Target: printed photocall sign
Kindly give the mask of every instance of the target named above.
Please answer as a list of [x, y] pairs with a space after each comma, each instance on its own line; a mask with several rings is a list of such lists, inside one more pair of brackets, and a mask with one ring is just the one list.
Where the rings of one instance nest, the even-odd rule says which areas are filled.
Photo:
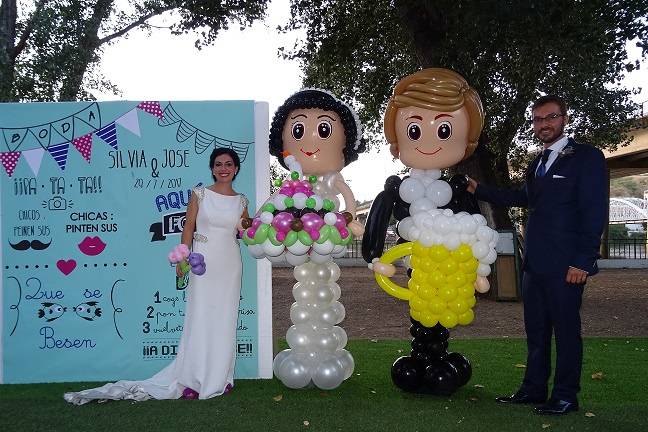
[[[268, 183], [267, 173], [256, 174], [255, 160], [268, 150], [266, 142], [255, 143], [255, 128], [267, 129], [267, 115], [261, 126], [254, 113], [259, 104], [251, 101], [195, 102], [146, 101], [142, 102], [0, 104], [1, 256], [2, 382], [15, 383], [89, 380], [138, 379], [150, 377], [176, 356], [187, 304], [186, 281], [176, 281], [175, 268], [168, 262], [167, 253], [179, 243], [192, 188], [212, 183], [208, 157], [215, 147], [234, 148], [243, 163], [234, 188], [249, 197], [251, 214], [255, 211], [257, 182]], [[244, 266], [236, 342], [237, 378], [259, 377], [259, 341], [259, 309], [271, 306], [259, 304], [257, 262], [242, 251]]]

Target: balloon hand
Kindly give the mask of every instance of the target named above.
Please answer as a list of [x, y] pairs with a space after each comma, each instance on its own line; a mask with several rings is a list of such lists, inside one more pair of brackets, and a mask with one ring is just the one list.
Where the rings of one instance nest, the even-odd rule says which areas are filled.
[[241, 217], [237, 225], [237, 227], [238, 231], [242, 231], [248, 228], [252, 225], [252, 219], [250, 218], [243, 217], [242, 219]]
[[377, 273], [388, 277], [392, 277], [395, 273], [396, 269], [394, 265], [380, 262], [378, 258], [374, 258], [370, 264], [368, 264], [368, 268]]
[[474, 283], [474, 287], [476, 291], [480, 293], [484, 293], [488, 292], [490, 288], [490, 284], [487, 278], [483, 276], [477, 276], [477, 278]]
[[359, 237], [363, 235], [365, 230], [364, 231], [364, 227], [358, 220], [354, 220], [348, 224], [348, 227], [351, 231], [354, 236], [355, 237]]

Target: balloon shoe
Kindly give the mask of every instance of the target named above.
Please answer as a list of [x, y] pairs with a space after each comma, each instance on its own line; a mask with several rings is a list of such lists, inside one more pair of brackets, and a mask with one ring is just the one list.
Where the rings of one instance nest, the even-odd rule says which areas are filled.
[[181, 397], [183, 399], [190, 400], [194, 400], [199, 398], [199, 393], [192, 389], [187, 387], [184, 390]]
[[447, 349], [448, 345], [449, 332], [446, 328], [439, 324], [431, 328], [423, 326], [417, 321], [412, 319], [412, 324], [410, 332], [414, 338], [411, 343], [412, 349], [410, 356], [401, 357], [394, 362], [391, 371], [392, 380], [396, 386], [407, 392], [448, 396], [452, 394], [460, 387], [468, 382], [472, 374], [472, 369], [469, 360], [459, 353], [448, 353]]
[[223, 395], [227, 395], [227, 394], [231, 393], [232, 389], [233, 389], [233, 385], [230, 383], [228, 383], [225, 388], [223, 392]]

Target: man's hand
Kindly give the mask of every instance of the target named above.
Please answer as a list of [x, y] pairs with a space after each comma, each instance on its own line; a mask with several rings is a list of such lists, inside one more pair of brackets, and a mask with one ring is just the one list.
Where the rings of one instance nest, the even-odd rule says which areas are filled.
[[581, 284], [585, 283], [588, 275], [588, 273], [582, 270], [573, 267], [569, 267], [566, 277], [566, 282], [576, 284]]
[[467, 191], [474, 194], [476, 189], [478, 185], [478, 182], [471, 178], [467, 176], [466, 175], [467, 182], [468, 180]]

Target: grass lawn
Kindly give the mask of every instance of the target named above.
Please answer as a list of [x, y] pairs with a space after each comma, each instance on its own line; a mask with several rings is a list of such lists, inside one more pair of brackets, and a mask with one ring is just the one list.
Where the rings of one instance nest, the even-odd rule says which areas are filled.
[[[334, 391], [322, 391], [318, 389], [292, 390], [286, 388], [277, 380], [237, 380], [232, 394], [205, 401], [165, 401], [92, 403], [81, 407], [69, 405], [62, 398], [62, 392], [87, 388], [99, 383], [67, 383], [0, 386], [0, 431], [172, 431], [432, 431], [588, 431], [639, 432], [648, 430], [648, 338], [586, 338], [581, 397], [581, 411], [560, 417], [535, 416], [530, 406], [502, 406], [494, 402], [495, 396], [516, 390], [524, 372], [525, 344], [523, 338], [451, 340], [450, 348], [467, 356], [473, 363], [473, 376], [469, 383], [449, 398], [406, 394], [394, 387], [390, 378], [390, 367], [393, 360], [409, 351], [409, 341], [381, 340], [376, 341], [352, 340], [347, 346], [357, 362], [353, 376]], [[600, 371], [602, 379], [591, 378]]]

